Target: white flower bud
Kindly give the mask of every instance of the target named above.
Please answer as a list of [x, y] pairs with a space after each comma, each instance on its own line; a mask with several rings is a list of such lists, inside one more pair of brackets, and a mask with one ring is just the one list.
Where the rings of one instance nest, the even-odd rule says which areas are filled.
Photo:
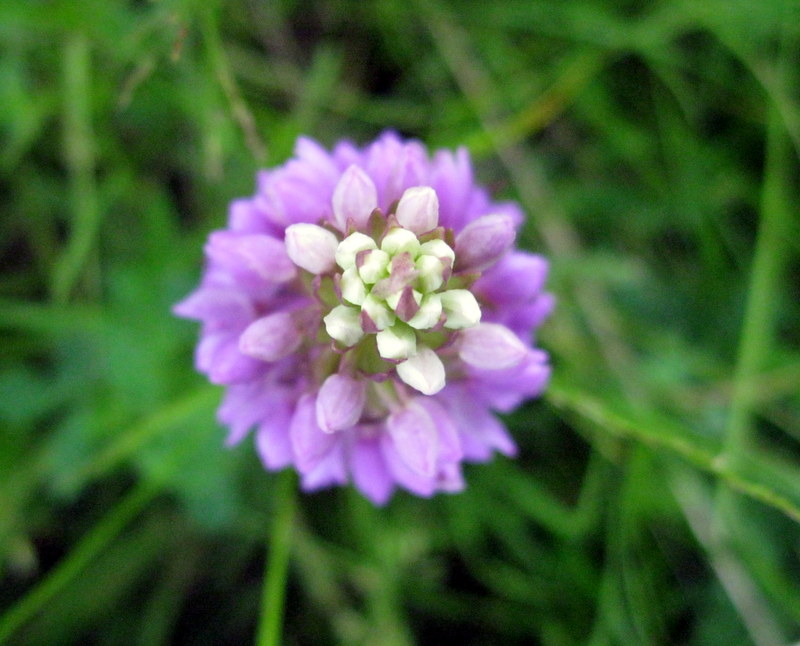
[[330, 271], [334, 268], [335, 254], [339, 243], [336, 237], [332, 232], [317, 225], [306, 223], [291, 224], [285, 231], [285, 243], [287, 254], [294, 264], [314, 274], [320, 274]]
[[335, 250], [335, 261], [344, 271], [355, 266], [358, 252], [377, 248], [375, 241], [367, 235], [359, 232], [355, 232], [342, 241]]
[[444, 387], [446, 382], [444, 366], [434, 350], [422, 345], [416, 355], [397, 365], [396, 371], [401, 380], [424, 395], [434, 395]]
[[392, 256], [400, 254], [404, 252], [408, 252], [413, 260], [416, 258], [420, 249], [420, 244], [415, 234], [407, 229], [399, 228], [393, 228], [383, 238], [381, 242], [381, 249]]
[[424, 243], [420, 247], [420, 254], [430, 255], [439, 258], [449, 258], [452, 264], [455, 259], [455, 252], [447, 243], [440, 239], [434, 239]]
[[[386, 303], [394, 310], [396, 310], [399, 304], [401, 298], [403, 294], [403, 290], [399, 290], [386, 298]], [[416, 290], [412, 290], [412, 294], [417, 304], [421, 302], [422, 298], [422, 294]]]
[[378, 249], [374, 249], [364, 254], [360, 263], [357, 262], [359, 274], [364, 282], [368, 284], [373, 284], [388, 275], [388, 268], [390, 260], [389, 254], [384, 251]]
[[362, 311], [369, 316], [378, 330], [383, 330], [393, 325], [396, 320], [396, 316], [387, 306], [385, 302], [377, 299], [369, 293], [365, 298], [361, 305]]
[[428, 294], [423, 297], [419, 311], [407, 322], [410, 326], [418, 330], [425, 330], [429, 329], [437, 324], [443, 310], [440, 294]]
[[417, 280], [417, 284], [421, 291], [425, 293], [431, 292], [441, 287], [444, 281], [443, 276], [445, 267], [439, 258], [429, 255], [420, 255], [415, 264], [416, 268], [419, 273]]
[[439, 204], [437, 194], [431, 187], [423, 186], [408, 188], [403, 194], [399, 201], [396, 212], [397, 221], [405, 228], [419, 235], [434, 229], [438, 223]]
[[343, 299], [355, 305], [361, 305], [366, 297], [367, 293], [366, 288], [354, 266], [343, 272], [340, 285]]
[[405, 359], [416, 353], [416, 337], [414, 331], [405, 325], [401, 324], [397, 324], [377, 333], [376, 338], [378, 351], [381, 357], [385, 359]]
[[441, 301], [446, 317], [444, 326], [449, 329], [459, 329], [468, 328], [476, 325], [480, 322], [481, 316], [480, 306], [474, 296], [470, 291], [463, 289], [454, 289], [440, 293]]
[[361, 327], [359, 311], [356, 308], [340, 305], [333, 308], [330, 313], [323, 318], [327, 333], [334, 339], [348, 347], [355, 345], [364, 335], [363, 331]]

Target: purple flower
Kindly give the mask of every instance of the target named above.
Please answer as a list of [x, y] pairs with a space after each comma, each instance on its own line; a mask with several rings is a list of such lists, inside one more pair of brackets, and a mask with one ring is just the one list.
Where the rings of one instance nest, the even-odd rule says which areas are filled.
[[206, 268], [199, 288], [174, 308], [177, 315], [202, 321], [201, 339], [196, 352], [196, 367], [227, 390], [217, 416], [230, 430], [228, 445], [237, 444], [254, 428], [258, 453], [267, 469], [296, 468], [306, 491], [351, 482], [375, 504], [385, 503], [398, 485], [420, 496], [463, 489], [462, 461], [488, 461], [494, 451], [513, 456], [516, 446], [492, 411], [506, 412], [544, 390], [550, 371], [547, 354], [532, 346], [533, 333], [553, 308], [553, 297], [542, 291], [549, 265], [542, 257], [514, 249], [514, 239], [523, 215], [514, 203], [493, 203], [484, 189], [475, 185], [467, 151], [437, 151], [431, 159], [421, 144], [387, 133], [363, 149], [343, 141], [330, 153], [308, 138], [298, 139], [294, 158], [277, 168], [259, 173], [256, 195], [232, 203], [226, 229], [212, 233], [206, 246]]

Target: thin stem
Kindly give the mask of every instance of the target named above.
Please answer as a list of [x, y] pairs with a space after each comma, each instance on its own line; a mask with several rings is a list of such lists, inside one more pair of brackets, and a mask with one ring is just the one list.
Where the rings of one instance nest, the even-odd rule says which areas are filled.
[[[775, 315], [781, 300], [782, 278], [784, 271], [792, 221], [786, 193], [788, 141], [777, 111], [773, 108], [769, 112], [767, 127], [764, 179], [760, 208], [760, 220], [739, 346], [727, 427], [721, 459], [726, 466], [736, 471], [748, 455], [752, 442], [755, 401], [752, 383], [763, 369], [773, 341]], [[732, 559], [727, 571], [734, 574], [723, 585], [756, 644], [781, 643], [785, 640], [778, 622], [770, 611], [762, 592], [752, 575], [752, 569], [745, 560]], [[735, 540], [742, 540], [742, 510], [737, 493], [717, 485], [711, 536], [721, 554], [735, 553]]]
[[792, 216], [785, 197], [787, 141], [780, 120], [775, 110], [771, 110], [767, 133], [765, 175], [761, 203], [761, 217], [740, 341], [725, 443], [726, 456], [733, 460], [746, 451], [752, 424], [753, 394], [752, 384], [762, 369], [772, 341], [775, 315], [780, 302], [783, 272], [790, 233]]
[[0, 643], [4, 643], [9, 637], [31, 619], [59, 592], [71, 581], [117, 536], [134, 517], [140, 513], [157, 492], [153, 486], [141, 485], [124, 499], [84, 537], [65, 559], [60, 562], [44, 579], [0, 618]]
[[296, 483], [292, 472], [287, 470], [279, 476], [276, 491], [276, 509], [268, 543], [267, 561], [265, 571], [265, 580], [261, 603], [261, 617], [257, 641], [257, 646], [278, 646], [281, 642], [285, 596], [292, 534], [296, 503]]
[[95, 161], [94, 140], [91, 121], [91, 58], [88, 38], [82, 32], [69, 36], [64, 48], [63, 80], [64, 84], [64, 154], [69, 177], [72, 218], [69, 243], [56, 265], [52, 285], [52, 295], [55, 302], [61, 304], [66, 303], [80, 278], [90, 254], [100, 225], [100, 216], [94, 172]]

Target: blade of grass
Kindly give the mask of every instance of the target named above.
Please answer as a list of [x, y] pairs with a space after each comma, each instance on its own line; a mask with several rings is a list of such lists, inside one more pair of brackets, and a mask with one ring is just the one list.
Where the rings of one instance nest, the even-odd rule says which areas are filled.
[[283, 614], [287, 581], [288, 568], [291, 549], [296, 500], [296, 480], [292, 472], [287, 470], [279, 475], [275, 495], [276, 509], [268, 542], [267, 561], [264, 575], [265, 579], [261, 603], [261, 616], [257, 639], [258, 646], [279, 646], [282, 642]]
[[789, 207], [785, 191], [787, 170], [786, 163], [788, 148], [781, 122], [774, 110], [770, 112], [767, 132], [765, 177], [761, 201], [761, 214], [740, 341], [725, 442], [725, 456], [733, 461], [748, 450], [750, 441], [755, 390], [751, 386], [764, 367], [774, 339], [776, 315], [783, 287], [783, 279], [792, 225], [792, 212]]
[[[753, 449], [755, 401], [750, 383], [762, 371], [774, 340], [777, 308], [781, 301], [782, 281], [786, 262], [792, 222], [786, 193], [788, 142], [780, 116], [773, 107], [768, 113], [764, 178], [760, 208], [760, 219], [732, 389], [728, 420], [721, 460], [738, 468]], [[740, 576], [728, 582], [726, 590], [743, 619], [756, 644], [769, 644], [783, 641], [783, 635], [772, 613], [767, 610], [761, 591], [751, 576], [750, 567], [745, 563]], [[726, 545], [734, 543], [741, 517], [739, 502], [730, 490], [718, 487], [712, 527], [715, 540]]]
[[91, 122], [91, 102], [92, 90], [90, 48], [88, 38], [80, 32], [69, 36], [64, 47], [63, 74], [64, 92], [64, 153], [69, 179], [72, 219], [71, 235], [67, 247], [55, 265], [52, 280], [52, 296], [55, 303], [62, 304], [67, 302], [80, 276], [92, 248], [100, 222], [100, 217], [94, 173], [95, 160], [94, 141]]
[[[134, 456], [136, 452], [156, 437], [172, 429], [191, 416], [204, 409], [208, 409], [210, 414], [219, 398], [218, 389], [208, 386], [203, 386], [186, 396], [163, 407], [136, 424], [115, 435], [116, 440], [97, 453], [85, 466], [74, 473], [75, 480], [81, 483], [105, 475], [125, 460]], [[69, 482], [67, 486], [73, 486], [77, 483]]]
[[7, 611], [0, 619], [0, 643], [4, 642], [46, 605], [48, 601], [61, 591], [70, 582], [81, 573], [85, 566], [97, 556], [125, 527], [134, 518], [141, 512], [158, 491], [152, 485], [140, 485], [114, 507], [43, 580]]
[[547, 398], [553, 405], [598, 431], [666, 450], [683, 458], [697, 467], [714, 475], [731, 487], [763, 503], [775, 507], [800, 524], [800, 474], [795, 468], [782, 465], [768, 456], [752, 451], [735, 465], [728, 460], [721, 458], [721, 448], [714, 438], [692, 432], [684, 426], [671, 420], [650, 415], [645, 419], [604, 402], [590, 392], [566, 385], [556, 378], [548, 388]]
[[202, 8], [202, 31], [204, 42], [211, 67], [217, 80], [220, 85], [229, 104], [231, 115], [243, 134], [245, 143], [257, 164], [263, 164], [266, 158], [267, 150], [259, 134], [255, 118], [244, 100], [227, 58], [219, 35], [218, 16], [218, 8], [214, 7], [213, 3]]

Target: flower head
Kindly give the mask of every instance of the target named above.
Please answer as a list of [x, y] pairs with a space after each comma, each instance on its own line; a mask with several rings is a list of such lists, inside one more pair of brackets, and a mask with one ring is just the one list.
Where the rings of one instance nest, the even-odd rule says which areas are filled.
[[207, 265], [199, 288], [175, 307], [176, 314], [203, 322], [196, 354], [196, 368], [227, 389], [217, 417], [230, 428], [229, 444], [240, 442], [255, 427], [257, 451], [269, 470], [295, 466], [307, 491], [350, 481], [371, 501], [383, 505], [398, 485], [420, 496], [463, 489], [462, 461], [486, 461], [494, 451], [512, 456], [516, 446], [492, 411], [506, 412], [543, 390], [550, 372], [546, 353], [532, 346], [532, 334], [552, 309], [552, 297], [542, 291], [548, 267], [544, 258], [514, 249], [515, 234], [523, 217], [515, 204], [491, 202], [485, 190], [474, 184], [467, 151], [437, 151], [431, 159], [420, 144], [387, 133], [363, 149], [341, 142], [330, 153], [309, 139], [298, 139], [294, 158], [281, 167], [260, 173], [256, 195], [232, 203], [227, 228], [211, 234], [206, 249]]

